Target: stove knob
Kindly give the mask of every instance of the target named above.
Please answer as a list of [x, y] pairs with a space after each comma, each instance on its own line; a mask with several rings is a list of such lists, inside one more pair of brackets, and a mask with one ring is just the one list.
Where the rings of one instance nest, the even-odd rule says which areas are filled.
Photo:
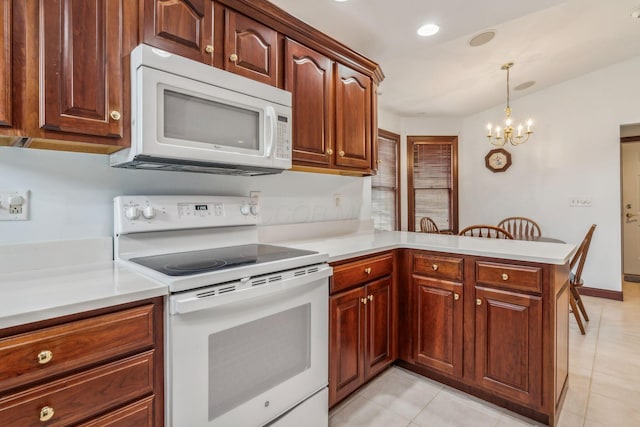
[[138, 219], [140, 215], [140, 211], [138, 207], [132, 206], [133, 207], [128, 207], [125, 211], [125, 217], [131, 220], [133, 220]]
[[151, 206], [147, 206], [143, 209], [142, 213], [143, 217], [147, 219], [152, 219], [154, 218], [156, 214], [155, 209]]
[[250, 212], [250, 207], [248, 205], [244, 204], [243, 204], [240, 209], [241, 214], [244, 216], [248, 215]]
[[251, 213], [251, 214], [255, 216], [259, 214], [260, 210], [259, 206], [257, 205], [251, 205], [250, 209]]

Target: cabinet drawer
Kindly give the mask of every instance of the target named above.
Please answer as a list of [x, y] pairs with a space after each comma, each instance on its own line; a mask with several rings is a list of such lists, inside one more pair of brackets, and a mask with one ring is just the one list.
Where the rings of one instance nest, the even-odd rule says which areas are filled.
[[333, 266], [333, 277], [331, 283], [331, 293], [333, 293], [356, 286], [380, 277], [391, 274], [393, 270], [393, 255], [389, 253], [354, 262], [341, 265]]
[[59, 426], [73, 424], [118, 406], [153, 393], [153, 350], [142, 354], [112, 363], [40, 386], [0, 399], [0, 418], [4, 427], [49, 426]]
[[98, 362], [153, 346], [153, 304], [143, 306], [59, 325], [31, 332], [0, 339], [0, 389], [6, 389]]
[[430, 255], [417, 253], [413, 255], [413, 272], [419, 275], [456, 281], [462, 281], [463, 277], [463, 259], [459, 258]]
[[486, 285], [518, 290], [541, 292], [542, 282], [542, 269], [539, 267], [534, 267], [488, 262], [476, 262], [476, 280], [477, 284]]
[[153, 411], [154, 405], [154, 396], [150, 396], [142, 400], [129, 405], [86, 423], [81, 424], [81, 427], [154, 427]]

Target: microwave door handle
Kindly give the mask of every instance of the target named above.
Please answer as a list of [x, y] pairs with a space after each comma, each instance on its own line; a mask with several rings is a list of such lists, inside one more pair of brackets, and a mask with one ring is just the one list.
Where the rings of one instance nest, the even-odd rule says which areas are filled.
[[276, 136], [276, 125], [277, 127], [275, 109], [271, 106], [266, 106], [266, 115], [270, 128], [268, 135], [268, 139], [265, 148], [265, 157], [270, 159], [273, 146]]

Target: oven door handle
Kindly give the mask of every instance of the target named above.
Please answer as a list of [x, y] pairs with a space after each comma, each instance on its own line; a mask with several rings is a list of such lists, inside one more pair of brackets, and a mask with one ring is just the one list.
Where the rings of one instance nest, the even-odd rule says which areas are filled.
[[332, 268], [326, 265], [319, 268], [318, 271], [300, 276], [284, 279], [280, 281], [220, 295], [202, 296], [197, 296], [196, 292], [185, 294], [176, 295], [170, 297], [170, 314], [184, 314], [199, 311], [230, 304], [246, 301], [254, 298], [261, 297], [307, 285], [318, 280], [330, 277], [332, 274]]

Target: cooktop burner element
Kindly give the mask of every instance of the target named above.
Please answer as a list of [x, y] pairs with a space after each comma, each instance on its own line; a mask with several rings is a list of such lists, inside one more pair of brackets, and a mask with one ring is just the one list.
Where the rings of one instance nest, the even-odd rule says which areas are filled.
[[258, 264], [290, 258], [315, 254], [316, 252], [271, 245], [258, 244], [243, 245], [167, 254], [135, 258], [131, 258], [130, 261], [149, 268], [169, 276], [186, 276], [215, 271], [223, 270], [243, 265]]

